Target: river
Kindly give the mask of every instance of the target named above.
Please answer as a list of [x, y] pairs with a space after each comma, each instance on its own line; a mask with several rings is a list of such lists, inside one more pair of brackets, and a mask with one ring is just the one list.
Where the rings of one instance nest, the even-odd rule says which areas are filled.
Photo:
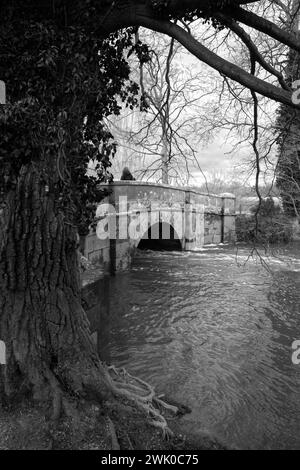
[[300, 338], [300, 244], [293, 244], [264, 259], [266, 266], [256, 257], [249, 257], [250, 248], [208, 247], [196, 252], [167, 252], [141, 251], [137, 254], [131, 270], [106, 280], [105, 299], [101, 308], [101, 319], [98, 337], [100, 354], [103, 360], [125, 368], [155, 385], [158, 392], [164, 393], [189, 406], [193, 412], [181, 419], [182, 433], [204, 431], [216, 437], [227, 446], [244, 449], [300, 449], [300, 366], [292, 363], [292, 342]]

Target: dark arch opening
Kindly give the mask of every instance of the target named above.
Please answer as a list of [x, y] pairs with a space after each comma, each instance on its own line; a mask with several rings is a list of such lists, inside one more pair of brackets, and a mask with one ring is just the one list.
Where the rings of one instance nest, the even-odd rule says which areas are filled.
[[182, 247], [181, 242], [173, 226], [165, 222], [158, 222], [150, 227], [146, 233], [143, 236], [139, 243], [137, 248], [141, 250], [172, 251], [181, 251]]

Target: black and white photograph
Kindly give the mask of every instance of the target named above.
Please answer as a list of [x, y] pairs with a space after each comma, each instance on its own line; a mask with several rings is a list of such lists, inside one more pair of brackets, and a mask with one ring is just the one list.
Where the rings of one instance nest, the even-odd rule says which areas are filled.
[[0, 0], [0, 451], [43, 451], [53, 456], [62, 451], [83, 451], [97, 465], [135, 468], [141, 465], [203, 465], [202, 451], [300, 450], [300, 0]]

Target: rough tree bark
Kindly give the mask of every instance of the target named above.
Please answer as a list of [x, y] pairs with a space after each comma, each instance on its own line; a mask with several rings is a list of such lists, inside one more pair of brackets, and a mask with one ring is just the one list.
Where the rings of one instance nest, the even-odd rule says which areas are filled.
[[2, 205], [0, 247], [0, 338], [5, 341], [7, 353], [7, 365], [1, 368], [2, 387], [7, 398], [14, 398], [30, 393], [36, 398], [45, 400], [55, 398], [55, 403], [63, 391], [76, 395], [86, 395], [90, 389], [102, 399], [107, 392], [109, 377], [100, 362], [91, 339], [87, 317], [81, 305], [79, 268], [77, 250], [77, 230], [68, 219], [56, 194], [59, 177], [55, 168], [56, 158], [47, 160], [42, 159], [37, 163], [31, 163], [22, 167], [14, 188], [9, 191]]

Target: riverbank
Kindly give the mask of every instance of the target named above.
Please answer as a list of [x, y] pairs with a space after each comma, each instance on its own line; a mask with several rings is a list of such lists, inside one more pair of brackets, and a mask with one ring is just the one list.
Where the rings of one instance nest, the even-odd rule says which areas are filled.
[[83, 402], [76, 405], [76, 417], [63, 417], [59, 423], [55, 426], [48, 421], [43, 409], [31, 403], [27, 403], [8, 409], [1, 410], [0, 419], [0, 450], [216, 450], [226, 449], [215, 440], [204, 434], [200, 436], [184, 436], [176, 433], [180, 426], [179, 422], [180, 418], [169, 424], [176, 434], [169, 441], [163, 439], [162, 433], [154, 428], [149, 422], [148, 418], [127, 402], [119, 403], [107, 403], [103, 406], [87, 404]]

